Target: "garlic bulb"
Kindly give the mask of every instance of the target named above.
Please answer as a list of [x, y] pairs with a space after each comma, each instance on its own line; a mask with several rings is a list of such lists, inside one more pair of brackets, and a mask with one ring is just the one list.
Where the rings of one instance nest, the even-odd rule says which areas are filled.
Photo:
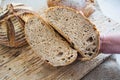
[[27, 42], [25, 38], [24, 29], [25, 24], [29, 18], [33, 16], [34, 15], [33, 12], [28, 9], [23, 5], [17, 5], [13, 6], [12, 4], [8, 4], [6, 9], [2, 10], [0, 13], [0, 44], [11, 47], [20, 47], [26, 44], [27, 44]]

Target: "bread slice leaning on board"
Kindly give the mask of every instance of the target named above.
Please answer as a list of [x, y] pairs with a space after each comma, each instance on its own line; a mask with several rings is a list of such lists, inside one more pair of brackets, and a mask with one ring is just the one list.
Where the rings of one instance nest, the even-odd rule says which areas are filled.
[[41, 18], [41, 17], [35, 16], [31, 18], [30, 18], [26, 24], [25, 27], [25, 32], [26, 38], [28, 42], [32, 48], [35, 52], [36, 53], [40, 56], [41, 56], [41, 58], [49, 63], [53, 66], [64, 66], [70, 64], [76, 60], [77, 56], [77, 51], [71, 48], [68, 42], [62, 37], [50, 26]]
[[75, 10], [67, 7], [63, 7], [57, 6], [56, 7], [52, 7], [47, 10], [45, 16], [46, 14], [46, 21], [67, 40], [71, 45], [72, 46], [78, 51], [80, 55], [82, 55], [81, 61], [82, 60], [89, 60], [93, 58], [98, 55], [99, 49], [100, 48], [99, 33], [96, 28], [94, 24], [93, 24], [85, 17], [81, 14]]

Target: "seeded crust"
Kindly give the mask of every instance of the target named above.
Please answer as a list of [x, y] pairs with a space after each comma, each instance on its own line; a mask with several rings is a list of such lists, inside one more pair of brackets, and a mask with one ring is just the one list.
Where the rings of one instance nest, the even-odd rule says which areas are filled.
[[53, 66], [64, 66], [70, 64], [74, 61], [76, 60], [77, 56], [77, 51], [71, 48], [68, 42], [63, 38], [56, 32], [55, 32], [53, 28], [48, 25], [41, 17], [31, 17], [33, 18], [29, 19], [25, 26], [25, 32], [26, 38], [28, 42], [32, 48], [35, 52], [36, 53], [45, 61], [46, 61], [52, 65]]
[[68, 41], [71, 45], [72, 46], [78, 51], [80, 55], [82, 55], [81, 61], [82, 60], [89, 60], [93, 58], [98, 55], [99, 50], [100, 46], [99, 41], [100, 43], [99, 38], [99, 33], [96, 28], [94, 24], [93, 24], [86, 18], [81, 14], [75, 10], [67, 7], [63, 7], [57, 6], [56, 7], [52, 7], [47, 10], [46, 13], [46, 21], [57, 31]]

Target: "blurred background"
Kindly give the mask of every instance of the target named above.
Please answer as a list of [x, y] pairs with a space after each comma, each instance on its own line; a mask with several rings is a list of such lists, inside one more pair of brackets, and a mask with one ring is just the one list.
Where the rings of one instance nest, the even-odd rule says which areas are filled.
[[[98, 3], [102, 12], [103, 12], [103, 14], [110, 18], [114, 20], [118, 23], [120, 23], [120, 0], [97, 0]], [[120, 66], [120, 54], [116, 54], [115, 56], [118, 63]], [[120, 31], [116, 32], [116, 30], [113, 34], [116, 33], [114, 34], [119, 33], [120, 33]], [[108, 27], [109, 27], [109, 26], [108, 25]]]
[[14, 3], [16, 4], [17, 3], [25, 4], [26, 6], [30, 6], [32, 9], [33, 10], [37, 12], [41, 12], [40, 13], [45, 9], [47, 8], [47, 0], [0, 0], [0, 5], [1, 7], [5, 7], [7, 5], [5, 4]]

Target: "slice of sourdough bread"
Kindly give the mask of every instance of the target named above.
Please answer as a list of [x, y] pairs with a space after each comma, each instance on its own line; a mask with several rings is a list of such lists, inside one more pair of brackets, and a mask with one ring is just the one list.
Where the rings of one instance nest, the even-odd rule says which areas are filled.
[[53, 28], [48, 25], [48, 24], [44, 22], [42, 18], [38, 17], [40, 18], [36, 17], [31, 17], [33, 18], [29, 19], [25, 26], [25, 32], [27, 40], [30, 45], [35, 52], [40, 56], [41, 56], [42, 59], [47, 61], [49, 63], [54, 66], [64, 66], [69, 64], [76, 60], [77, 56], [77, 51], [71, 48], [68, 42], [63, 38], [56, 32], [55, 32]]
[[48, 23], [57, 31], [74, 47], [82, 56], [81, 60], [89, 60], [93, 58], [97, 55], [98, 55], [99, 49], [99, 33], [96, 28], [95, 25], [94, 25], [86, 18], [78, 12], [70, 8], [65, 7], [61, 7], [58, 6], [50, 8], [46, 11], [46, 19], [47, 23]]

